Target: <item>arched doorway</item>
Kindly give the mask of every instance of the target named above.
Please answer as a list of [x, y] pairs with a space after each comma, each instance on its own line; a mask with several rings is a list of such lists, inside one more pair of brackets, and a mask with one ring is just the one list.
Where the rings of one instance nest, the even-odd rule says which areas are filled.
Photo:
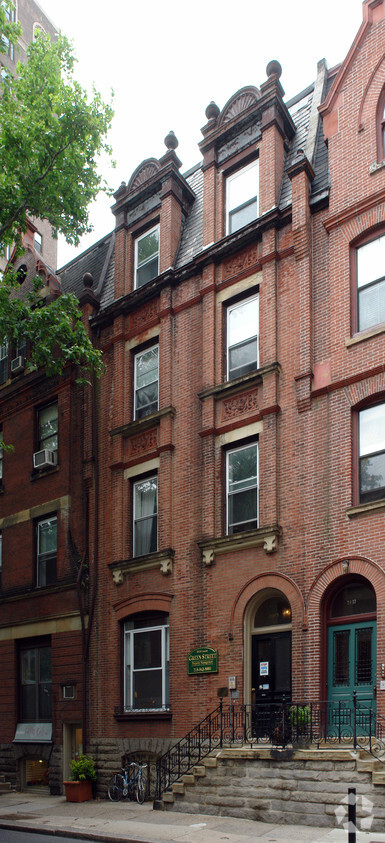
[[344, 577], [342, 585], [340, 579], [338, 585], [329, 593], [326, 604], [327, 630], [327, 699], [332, 702], [352, 703], [354, 691], [357, 701], [374, 710], [376, 705], [376, 595], [370, 582], [363, 577]]
[[[246, 615], [246, 641], [248, 645], [245, 649], [246, 661], [246, 674], [250, 677], [250, 702], [255, 703], [280, 703], [284, 699], [288, 702], [291, 698], [291, 607], [285, 595], [277, 589], [265, 589], [259, 593], [249, 605]], [[249, 685], [246, 681], [245, 688]]]

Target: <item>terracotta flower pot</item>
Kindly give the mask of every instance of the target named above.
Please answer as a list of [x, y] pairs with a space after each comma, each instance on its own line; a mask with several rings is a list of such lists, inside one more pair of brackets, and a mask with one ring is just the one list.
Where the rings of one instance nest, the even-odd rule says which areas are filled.
[[92, 782], [88, 780], [82, 781], [65, 781], [63, 782], [65, 789], [66, 797], [66, 801], [73, 802], [80, 802], [92, 800]]

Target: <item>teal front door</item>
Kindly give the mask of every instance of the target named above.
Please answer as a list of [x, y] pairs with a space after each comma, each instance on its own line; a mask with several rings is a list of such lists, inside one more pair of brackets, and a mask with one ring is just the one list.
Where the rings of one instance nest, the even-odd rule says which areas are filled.
[[375, 712], [376, 708], [375, 694], [376, 672], [376, 621], [360, 622], [328, 627], [328, 700], [334, 704], [330, 708], [329, 728], [342, 729], [343, 737], [348, 737], [354, 725], [353, 692], [356, 692], [357, 708], [357, 718], [356, 722], [357, 734], [366, 732], [369, 726], [371, 716], [369, 712]]

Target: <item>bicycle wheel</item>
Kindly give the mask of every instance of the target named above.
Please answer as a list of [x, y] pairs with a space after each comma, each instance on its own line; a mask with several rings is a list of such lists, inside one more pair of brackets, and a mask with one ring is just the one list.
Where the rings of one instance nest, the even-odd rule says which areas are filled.
[[142, 776], [138, 780], [136, 794], [138, 803], [142, 805], [145, 799], [145, 783]]
[[120, 800], [122, 798], [125, 785], [124, 779], [122, 775], [118, 774], [114, 774], [111, 779], [108, 786], [108, 795], [111, 801], [115, 802]]

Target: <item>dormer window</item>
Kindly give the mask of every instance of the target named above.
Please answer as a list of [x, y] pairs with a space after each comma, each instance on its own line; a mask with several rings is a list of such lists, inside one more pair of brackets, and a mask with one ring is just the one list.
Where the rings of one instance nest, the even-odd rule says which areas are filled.
[[259, 161], [257, 160], [237, 171], [228, 177], [226, 181], [226, 233], [231, 234], [258, 218]]
[[135, 244], [135, 289], [141, 287], [155, 278], [159, 273], [159, 224], [136, 239]]

